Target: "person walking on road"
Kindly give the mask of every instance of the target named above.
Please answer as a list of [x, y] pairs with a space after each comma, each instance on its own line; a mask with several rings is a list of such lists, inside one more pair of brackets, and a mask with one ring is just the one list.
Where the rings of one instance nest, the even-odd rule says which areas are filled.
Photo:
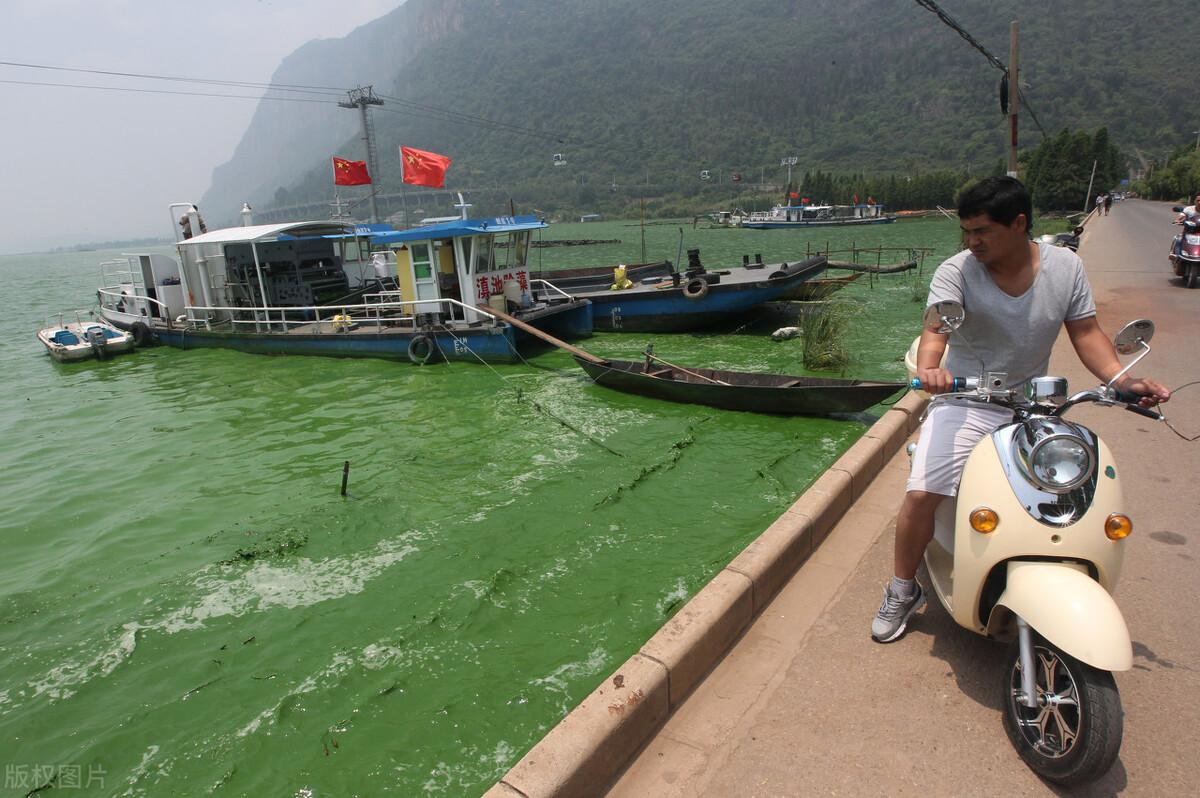
[[1107, 192], [1104, 196], [1104, 213], [1106, 216], [1109, 215], [1113, 202], [1113, 197], [1112, 192]]
[[1095, 206], [1096, 216], [1102, 215], [1104, 207], [1104, 195], [1101, 193], [1096, 195], [1095, 202]]
[[[964, 346], [951, 347], [944, 368], [940, 364], [950, 336], [923, 330], [918, 348], [916, 374], [925, 390], [936, 395], [950, 391], [952, 376], [977, 373], [981, 357], [990, 371], [1008, 372], [1010, 388], [1019, 389], [1032, 377], [1045, 375], [1054, 341], [1063, 325], [1082, 364], [1105, 383], [1122, 369], [1112, 344], [1098, 324], [1092, 292], [1080, 258], [1068, 248], [1031, 242], [1032, 204], [1028, 190], [1014, 177], [991, 177], [982, 181], [963, 193], [957, 210], [967, 249], [940, 264], [932, 280], [927, 305], [948, 300], [961, 302], [967, 311], [965, 323], [953, 334], [968, 342], [978, 357]], [[934, 513], [943, 498], [954, 495], [967, 458], [977, 442], [1012, 419], [1012, 413], [1001, 408], [940, 402], [928, 412], [912, 461], [912, 468], [896, 523], [893, 576], [884, 589], [884, 599], [871, 625], [871, 635], [877, 642], [888, 643], [902, 637], [912, 616], [925, 604], [925, 593], [914, 576], [925, 549], [934, 534]], [[1125, 375], [1116, 388], [1142, 395], [1141, 405], [1148, 407], [1169, 399], [1171, 393], [1157, 381]]]

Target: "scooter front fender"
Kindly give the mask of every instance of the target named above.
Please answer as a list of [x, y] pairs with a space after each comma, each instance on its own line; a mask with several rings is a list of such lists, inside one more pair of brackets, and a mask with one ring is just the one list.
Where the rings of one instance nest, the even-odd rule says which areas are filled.
[[1011, 614], [1017, 614], [1048, 641], [1082, 662], [1105, 671], [1123, 671], [1132, 668], [1132, 644], [1123, 616], [1110, 594], [1087, 574], [1066, 563], [1013, 561], [1008, 563], [1006, 587], [989, 616], [988, 631], [995, 636], [1012, 622]]

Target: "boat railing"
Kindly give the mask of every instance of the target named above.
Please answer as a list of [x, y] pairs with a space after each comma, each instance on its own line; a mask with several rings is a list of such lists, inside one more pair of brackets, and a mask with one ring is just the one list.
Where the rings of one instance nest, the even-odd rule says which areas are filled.
[[61, 328], [66, 328], [67, 323], [65, 319], [69, 314], [73, 314], [75, 318], [75, 323], [82, 329], [85, 315], [90, 316], [94, 321], [94, 314], [91, 310], [85, 309], [77, 309], [73, 311], [62, 311], [45, 317], [43, 323], [43, 329], [51, 327], [51, 319], [57, 319], [57, 326]]
[[573, 299], [572, 296], [556, 286], [548, 280], [535, 278], [529, 281], [530, 290], [536, 294], [536, 288], [539, 284], [545, 292], [544, 296], [549, 296], [550, 292], [556, 294], [569, 301]]
[[[467, 320], [469, 312], [485, 317], [495, 324], [500, 323], [500, 319], [485, 309], [470, 306], [451, 298], [408, 300], [394, 300], [389, 297], [400, 293], [388, 291], [363, 296], [364, 302], [359, 304], [274, 307], [243, 307], [185, 306], [186, 323], [190, 328], [210, 330], [227, 325], [233, 329], [252, 328], [257, 332], [298, 332], [319, 334], [344, 332], [356, 326], [373, 326], [378, 333], [399, 326], [418, 326], [423, 315], [432, 316], [431, 324], [449, 320]], [[430, 311], [431, 306], [442, 307], [445, 311]]]
[[141, 270], [134, 267], [133, 258], [113, 259], [102, 261], [99, 265], [103, 283], [106, 288], [128, 283], [139, 287], [143, 282]]
[[157, 317], [165, 322], [169, 328], [171, 324], [168, 306], [160, 300], [148, 296], [143, 293], [127, 293], [126, 289], [101, 288], [96, 291], [101, 308], [137, 316], [153, 317], [157, 314], [147, 312], [154, 308], [158, 310]]

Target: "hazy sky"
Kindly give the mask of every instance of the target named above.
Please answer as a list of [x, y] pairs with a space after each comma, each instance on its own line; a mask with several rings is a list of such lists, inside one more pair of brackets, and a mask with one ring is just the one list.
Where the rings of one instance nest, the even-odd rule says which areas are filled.
[[[167, 205], [175, 201], [199, 201], [216, 166], [228, 160], [249, 123], [257, 101], [14, 84], [10, 81], [255, 95], [261, 92], [187, 83], [126, 79], [92, 74], [0, 65], [0, 246], [0, 253], [42, 250], [74, 243], [171, 234]], [[266, 83], [282, 59], [313, 38], [337, 38], [403, 4], [401, 0], [253, 0], [0, 0], [0, 61], [73, 68]]]

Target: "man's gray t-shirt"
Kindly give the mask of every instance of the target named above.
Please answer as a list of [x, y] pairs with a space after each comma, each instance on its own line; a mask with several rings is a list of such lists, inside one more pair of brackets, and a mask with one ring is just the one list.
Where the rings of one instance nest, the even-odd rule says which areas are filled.
[[[964, 324], [950, 338], [945, 368], [954, 376], [977, 376], [982, 370], [1008, 373], [1010, 387], [1017, 388], [1033, 377], [1046, 374], [1052, 347], [1065, 321], [1073, 321], [1096, 315], [1095, 304], [1081, 259], [1070, 249], [1039, 243], [1040, 267], [1031, 287], [1020, 297], [1010, 296], [997, 287], [984, 265], [966, 249], [939, 265], [931, 283], [927, 306], [940, 301], [953, 300], [963, 304], [966, 314]], [[970, 343], [971, 350], [963, 343], [963, 338]]]

